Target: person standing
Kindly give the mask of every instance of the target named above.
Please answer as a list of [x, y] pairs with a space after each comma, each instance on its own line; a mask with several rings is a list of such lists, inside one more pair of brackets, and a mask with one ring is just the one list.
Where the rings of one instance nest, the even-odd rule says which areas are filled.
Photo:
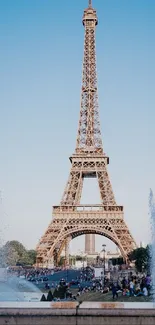
[[114, 297], [118, 298], [117, 288], [116, 285], [112, 284], [112, 290], [113, 300], [116, 298]]
[[131, 280], [129, 284], [130, 294], [130, 296], [133, 296], [134, 294], [134, 284], [132, 280]]

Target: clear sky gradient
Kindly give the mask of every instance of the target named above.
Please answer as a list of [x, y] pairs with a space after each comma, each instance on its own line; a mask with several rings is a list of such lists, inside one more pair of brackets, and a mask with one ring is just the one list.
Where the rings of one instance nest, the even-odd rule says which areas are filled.
[[[82, 21], [83, 10], [87, 7], [88, 0], [67, 0], [63, 1], [45, 0], [0, 0], [0, 87], [1, 91], [0, 102], [0, 187], [2, 195], [0, 214], [3, 236], [5, 240], [18, 239], [28, 248], [35, 248], [40, 237], [44, 232], [52, 218], [52, 205], [59, 204], [70, 170], [70, 163], [68, 157], [74, 152], [76, 139], [80, 105], [80, 95], [82, 68], [84, 32]], [[147, 243], [149, 239], [148, 196], [150, 186], [155, 191], [155, 18], [155, 0], [93, 0], [93, 5], [97, 10], [99, 21], [96, 37], [97, 45], [97, 60], [100, 114], [103, 140], [105, 152], [110, 156], [109, 174], [118, 204], [125, 205], [125, 219], [137, 243], [141, 241]], [[99, 196], [96, 185], [92, 179], [92, 187], [89, 179], [84, 188], [82, 203], [99, 203]], [[83, 248], [83, 242], [79, 238], [72, 242], [72, 251]], [[101, 250], [101, 244], [106, 240], [99, 238], [97, 242], [97, 249]]]

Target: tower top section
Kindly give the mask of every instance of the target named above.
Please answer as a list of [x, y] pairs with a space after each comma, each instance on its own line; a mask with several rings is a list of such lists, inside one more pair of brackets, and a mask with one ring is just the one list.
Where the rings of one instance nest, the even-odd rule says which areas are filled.
[[75, 153], [79, 155], [85, 156], [90, 155], [104, 155], [101, 135], [99, 115], [98, 102], [97, 80], [96, 63], [96, 57], [95, 34], [96, 26], [98, 22], [96, 11], [92, 6], [92, 2], [93, 1], [89, 0], [88, 6], [84, 11], [83, 19], [83, 23], [85, 31], [84, 50], [83, 73], [82, 79], [81, 98], [81, 103], [79, 125], [77, 139], [76, 148]]
[[92, 26], [92, 25], [96, 26], [98, 24], [98, 20], [96, 11], [97, 10], [93, 9], [92, 4], [92, 0], [89, 0], [88, 8], [84, 10], [83, 20], [82, 21], [84, 26]]

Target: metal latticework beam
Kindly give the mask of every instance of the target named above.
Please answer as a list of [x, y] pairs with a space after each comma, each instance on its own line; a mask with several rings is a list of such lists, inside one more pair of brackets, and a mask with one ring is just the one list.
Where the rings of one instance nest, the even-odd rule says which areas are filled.
[[[136, 244], [123, 218], [123, 207], [116, 204], [114, 195], [107, 169], [109, 163], [109, 159], [105, 154], [103, 149], [100, 126], [98, 103], [96, 63], [95, 38], [95, 30], [98, 23], [96, 12], [92, 7], [92, 1], [89, 0], [89, 7], [84, 11], [83, 24], [85, 29], [84, 52], [83, 71], [81, 95], [81, 103], [79, 123], [75, 153], [70, 159], [72, 164], [68, 181], [64, 191], [60, 205], [53, 208], [53, 219], [39, 243], [37, 249], [37, 262], [38, 266], [48, 266], [52, 261], [57, 264], [63, 249], [65, 249], [66, 261], [68, 265], [69, 259], [69, 252], [68, 247], [69, 240], [81, 235], [98, 234], [105, 236], [114, 242], [119, 248], [124, 259], [127, 260], [129, 252], [136, 248]], [[96, 177], [98, 181], [101, 200], [101, 204], [86, 206], [80, 205], [84, 177]], [[90, 251], [90, 247], [94, 247], [94, 238], [90, 240], [91, 236], [87, 236], [87, 251]]]
[[83, 179], [86, 177], [96, 177], [98, 181], [100, 192], [101, 201], [103, 205], [116, 205], [116, 203], [110, 180], [108, 174], [107, 170], [107, 166], [108, 158], [103, 155], [99, 157], [89, 157], [74, 155], [72, 158], [72, 165], [68, 181], [62, 198], [61, 205], [79, 205], [82, 191]]

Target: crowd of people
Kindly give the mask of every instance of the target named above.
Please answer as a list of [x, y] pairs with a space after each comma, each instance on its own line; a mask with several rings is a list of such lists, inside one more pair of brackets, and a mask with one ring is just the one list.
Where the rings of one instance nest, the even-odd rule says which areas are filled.
[[146, 297], [151, 295], [151, 277], [148, 273], [147, 275], [141, 274], [134, 274], [133, 276], [132, 272], [131, 272], [126, 275], [127, 276], [121, 276], [118, 272], [118, 277], [114, 282], [112, 278], [104, 278], [104, 282], [103, 280], [98, 280], [94, 279], [94, 277], [92, 274], [92, 281], [91, 286], [83, 286], [79, 283], [78, 290], [78, 296], [87, 293], [91, 291], [99, 292], [104, 294], [110, 292], [108, 291], [112, 292], [112, 298], [116, 300], [119, 296], [128, 297], [133, 297], [131, 296], [137, 297], [142, 296]]
[[88, 267], [86, 268], [82, 268], [79, 276], [76, 278], [79, 282], [79, 283], [86, 282], [91, 282], [94, 278], [95, 275], [94, 274], [93, 268]]
[[12, 267], [8, 268], [8, 274], [13, 274], [19, 277], [23, 277], [27, 280], [34, 281], [32, 280], [36, 280], [40, 278], [46, 277], [50, 275], [52, 275], [57, 272], [62, 270], [62, 269], [58, 267], [51, 270], [52, 269], [44, 268], [37, 268], [37, 269], [33, 267], [28, 268], [18, 267]]
[[[148, 297], [151, 293], [151, 278], [149, 274], [145, 275], [136, 273], [128, 272], [125, 275], [118, 271], [113, 273], [115, 273], [115, 277], [113, 277], [111, 272], [109, 279], [107, 276], [103, 279], [95, 279], [94, 269], [90, 267], [86, 268], [82, 268], [77, 277], [71, 281], [67, 281], [65, 277], [66, 284], [69, 290], [73, 287], [77, 286], [77, 296], [84, 294], [91, 291], [103, 293], [108, 293], [110, 290], [112, 293], [112, 298], [117, 299], [121, 295], [124, 297], [137, 297], [141, 296]], [[8, 272], [13, 273], [20, 277], [24, 277], [26, 280], [34, 282], [37, 286], [41, 282], [45, 284], [41, 287], [47, 291], [53, 289], [57, 289], [59, 286], [59, 281], [52, 281], [53, 277], [49, 277], [59, 271], [62, 271], [62, 268], [48, 269], [41, 269], [29, 268], [27, 269], [19, 268], [17, 269], [9, 269]], [[51, 278], [50, 282], [49, 278]]]
[[112, 291], [113, 299], [118, 298], [118, 294], [120, 293], [124, 296], [130, 297], [133, 296], [137, 297], [140, 296], [146, 296], [150, 295], [151, 285], [151, 278], [149, 274], [145, 275], [137, 274], [133, 276], [132, 272], [131, 272], [128, 277], [122, 277], [124, 278], [119, 277], [117, 283], [112, 283]]

